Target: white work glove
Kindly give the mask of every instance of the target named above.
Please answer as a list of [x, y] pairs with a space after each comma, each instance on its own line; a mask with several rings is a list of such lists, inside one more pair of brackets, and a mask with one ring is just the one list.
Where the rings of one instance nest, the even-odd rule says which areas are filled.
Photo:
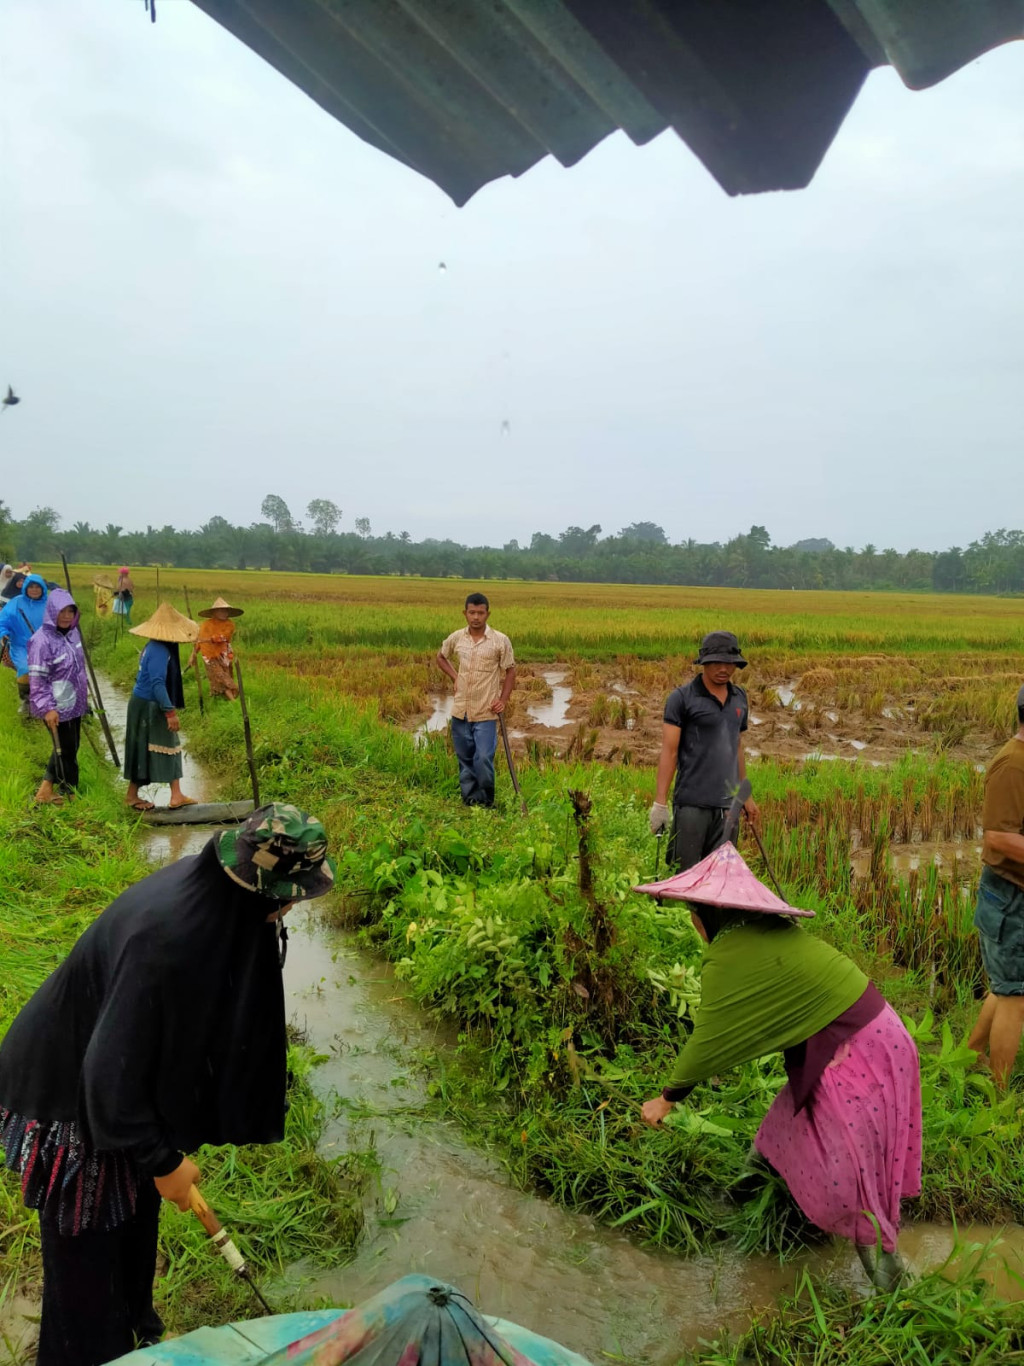
[[659, 835], [665, 832], [670, 825], [671, 817], [668, 806], [658, 802], [653, 802], [649, 812], [649, 825], [652, 834]]

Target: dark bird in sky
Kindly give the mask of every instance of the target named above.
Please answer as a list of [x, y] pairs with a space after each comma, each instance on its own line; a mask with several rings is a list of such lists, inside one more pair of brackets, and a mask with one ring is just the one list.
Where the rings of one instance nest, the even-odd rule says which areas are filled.
[[21, 401], [19, 397], [14, 394], [12, 387], [8, 385], [6, 397], [0, 403], [0, 408], [4, 409], [15, 406]]

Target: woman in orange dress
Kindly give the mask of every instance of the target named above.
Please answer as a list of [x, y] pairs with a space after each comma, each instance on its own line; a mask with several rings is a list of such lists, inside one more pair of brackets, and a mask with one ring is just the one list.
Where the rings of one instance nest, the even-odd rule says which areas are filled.
[[234, 658], [231, 643], [235, 627], [231, 618], [243, 615], [243, 609], [231, 606], [223, 597], [218, 597], [210, 608], [200, 612], [198, 616], [202, 619], [198, 637], [189, 661], [189, 666], [194, 666], [198, 654], [202, 654], [212, 696], [223, 696], [228, 700], [235, 700], [239, 694], [232, 667]]

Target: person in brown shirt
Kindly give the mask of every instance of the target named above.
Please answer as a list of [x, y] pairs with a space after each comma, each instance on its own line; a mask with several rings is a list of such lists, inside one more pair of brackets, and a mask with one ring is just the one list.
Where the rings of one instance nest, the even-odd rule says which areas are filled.
[[1024, 686], [1017, 695], [1018, 732], [998, 753], [987, 770], [983, 811], [983, 864], [974, 923], [979, 933], [981, 952], [990, 988], [967, 1045], [983, 1057], [987, 1055], [996, 1085], [1005, 1089], [1015, 1063], [1024, 1027]]
[[[489, 602], [481, 592], [467, 595], [464, 610], [466, 627], [452, 633], [444, 640], [436, 657], [437, 666], [453, 681], [455, 688], [451, 725], [452, 740], [459, 763], [459, 779], [462, 799], [465, 805], [491, 807], [494, 801], [494, 757], [497, 741], [497, 716], [504, 711], [515, 682], [515, 666], [512, 646], [508, 637], [488, 626]], [[458, 664], [457, 672], [450, 661], [454, 655]]]

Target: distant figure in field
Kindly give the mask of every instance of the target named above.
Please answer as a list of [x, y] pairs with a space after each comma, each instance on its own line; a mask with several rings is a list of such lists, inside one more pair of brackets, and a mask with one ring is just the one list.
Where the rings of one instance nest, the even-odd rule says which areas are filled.
[[[453, 681], [455, 691], [451, 724], [452, 739], [459, 764], [459, 778], [462, 801], [469, 806], [493, 807], [495, 789], [494, 758], [497, 741], [497, 716], [504, 711], [515, 682], [514, 654], [509, 638], [488, 625], [489, 601], [481, 592], [467, 595], [464, 610], [467, 625], [446, 637], [436, 657], [437, 666]], [[458, 670], [450, 662], [454, 655]]]
[[60, 803], [76, 791], [79, 779], [78, 754], [82, 719], [88, 708], [88, 688], [77, 606], [67, 590], [56, 587], [49, 593], [42, 625], [32, 636], [28, 645], [28, 672], [30, 688], [30, 708], [33, 716], [44, 721], [53, 736], [53, 749], [34, 800], [38, 804]]
[[[695, 662], [702, 672], [670, 694], [664, 710], [662, 748], [657, 772], [656, 799], [649, 812], [651, 834], [660, 835], [674, 822], [674, 835], [669, 857], [681, 871], [693, 866], [722, 843], [725, 815], [739, 782], [746, 776], [742, 737], [748, 726], [748, 705], [745, 691], [731, 682], [734, 672], [747, 666], [735, 634], [719, 630], [704, 636]], [[756, 822], [759, 809], [751, 798], [744, 807], [744, 814]], [[666, 802], [674, 777], [672, 815]]]
[[0, 637], [4, 642], [4, 662], [15, 671], [20, 702], [19, 715], [28, 716], [30, 694], [28, 660], [28, 649], [31, 638], [42, 624], [46, 610], [48, 587], [47, 582], [40, 576], [18, 570], [11, 582], [22, 582], [22, 590], [10, 599], [0, 613]]
[[93, 578], [94, 610], [97, 616], [104, 618], [111, 615], [113, 605], [114, 585], [107, 574], [98, 574]]
[[990, 988], [967, 1045], [989, 1060], [995, 1084], [1005, 1090], [1014, 1066], [1024, 1027], [1024, 686], [1017, 695], [1018, 732], [997, 754], [987, 770], [982, 817], [983, 835], [983, 866], [973, 924], [979, 932], [981, 952]]
[[131, 633], [149, 639], [140, 657], [137, 679], [129, 704], [126, 721], [124, 775], [128, 781], [127, 804], [137, 811], [154, 810], [154, 803], [141, 799], [138, 788], [151, 784], [170, 784], [170, 809], [197, 804], [182, 793], [180, 784], [183, 770], [178, 709], [184, 706], [179, 643], [196, 641], [198, 625], [163, 602], [148, 620], [131, 629]]
[[134, 598], [134, 586], [127, 566], [123, 566], [119, 570], [117, 582], [113, 596], [114, 600], [113, 605], [114, 614], [124, 618], [123, 624], [130, 629], [131, 623], [131, 614]]
[[212, 695], [224, 697], [228, 700], [235, 700], [238, 695], [238, 688], [233, 675], [234, 654], [231, 645], [235, 627], [231, 618], [243, 615], [243, 609], [232, 606], [222, 597], [218, 597], [210, 608], [201, 611], [198, 615], [203, 619], [199, 629], [199, 635], [187, 665], [192, 668], [196, 663], [198, 653], [202, 655]]
[[10, 601], [22, 592], [25, 578], [31, 571], [31, 566], [24, 564], [13, 570], [0, 590], [0, 599], [6, 602]]

